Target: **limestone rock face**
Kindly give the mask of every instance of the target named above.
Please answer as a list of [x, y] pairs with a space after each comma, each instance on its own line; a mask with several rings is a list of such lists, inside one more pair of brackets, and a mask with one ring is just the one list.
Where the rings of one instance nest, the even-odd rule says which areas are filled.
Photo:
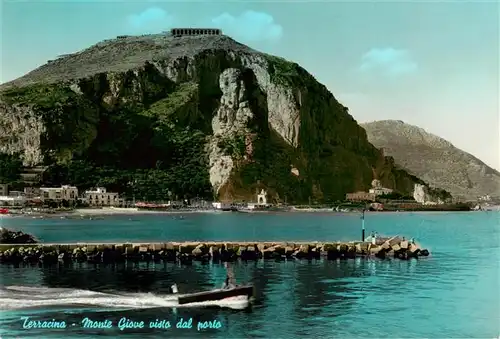
[[45, 127], [40, 117], [36, 115], [30, 107], [15, 105], [9, 105], [0, 100], [0, 152], [10, 154], [19, 153], [23, 162], [26, 166], [34, 166], [40, 163], [43, 159], [43, 155], [40, 148], [40, 140], [41, 134], [45, 132]]
[[434, 195], [430, 193], [428, 187], [422, 184], [415, 184], [414, 187], [413, 198], [419, 203], [429, 205], [439, 204], [443, 204], [444, 202], [441, 198]]
[[228, 182], [234, 165], [232, 157], [224, 154], [220, 148], [216, 144], [214, 145], [212, 144], [210, 149], [209, 158], [210, 159], [209, 166], [210, 182], [215, 192], [218, 193], [221, 187]]
[[[176, 38], [163, 34], [113, 39], [101, 42], [84, 50], [55, 59], [12, 82], [0, 85], [0, 152], [21, 154], [25, 166], [29, 166], [91, 162], [91, 166], [142, 171], [148, 168], [157, 168], [166, 173], [164, 177], [178, 196], [212, 196], [199, 182], [206, 181], [216, 195], [243, 200], [255, 200], [255, 192], [266, 188], [270, 202], [320, 202], [344, 199], [345, 193], [368, 189], [373, 179], [381, 178], [383, 186], [413, 194], [413, 183], [420, 181], [399, 169], [367, 140], [366, 133], [329, 91], [304, 69], [292, 62], [256, 51], [225, 36], [197, 36]], [[68, 177], [71, 170], [52, 176], [67, 181], [81, 180], [77, 185], [91, 184], [96, 176], [84, 178], [86, 171], [79, 172], [80, 176]], [[128, 189], [124, 177], [115, 177], [111, 180], [118, 189]]]
[[271, 127], [287, 142], [294, 147], [298, 147], [300, 126], [300, 115], [299, 104], [293, 94], [293, 88], [287, 87], [280, 84], [273, 83], [269, 71], [269, 62], [262, 56], [251, 55], [243, 58], [242, 61], [243, 65], [251, 69], [255, 75], [259, 85], [267, 95], [267, 100], [268, 120]]
[[210, 143], [209, 163], [210, 165], [210, 181], [215, 191], [218, 192], [221, 186], [227, 183], [233, 168], [233, 161], [231, 155], [225, 155], [216, 142], [221, 138], [232, 138], [238, 133], [248, 134], [249, 132], [246, 127], [248, 123], [253, 117], [253, 113], [250, 108], [246, 95], [246, 89], [242, 77], [241, 70], [233, 68], [228, 68], [221, 73], [219, 80], [219, 86], [222, 92], [219, 109], [212, 120], [213, 137]]
[[426, 193], [424, 189], [425, 188], [423, 185], [419, 184], [415, 184], [415, 188], [414, 191], [413, 196], [416, 202], [423, 203], [426, 201]]
[[223, 71], [220, 76], [219, 84], [222, 94], [220, 101], [220, 105], [217, 113], [212, 120], [212, 128], [214, 136], [221, 134], [226, 135], [230, 135], [246, 129], [246, 125], [253, 117], [253, 113], [246, 98], [246, 89], [242, 79], [241, 71], [234, 68], [230, 68]]

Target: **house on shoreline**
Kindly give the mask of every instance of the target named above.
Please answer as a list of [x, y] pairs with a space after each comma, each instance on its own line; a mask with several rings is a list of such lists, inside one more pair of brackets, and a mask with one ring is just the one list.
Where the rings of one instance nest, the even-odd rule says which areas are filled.
[[43, 200], [61, 201], [65, 200], [71, 202], [76, 202], [78, 198], [78, 188], [74, 186], [68, 185], [63, 185], [60, 187], [40, 187], [41, 196], [39, 197]]
[[390, 194], [394, 192], [392, 189], [383, 187], [379, 179], [374, 179], [371, 184], [373, 188], [370, 188], [368, 192], [362, 191], [351, 193], [346, 193], [346, 200], [351, 201], [362, 202], [364, 201], [375, 202], [379, 196]]
[[233, 211], [240, 210], [255, 210], [260, 209], [267, 208], [271, 206], [267, 200], [267, 191], [263, 189], [261, 191], [256, 193], [256, 202], [244, 203], [216, 202], [212, 202], [213, 209], [226, 211], [233, 210]]
[[85, 191], [82, 198], [83, 202], [91, 206], [111, 206], [116, 207], [124, 205], [124, 199], [119, 197], [119, 193], [113, 192], [109, 192], [103, 187], [96, 187], [98, 188]]

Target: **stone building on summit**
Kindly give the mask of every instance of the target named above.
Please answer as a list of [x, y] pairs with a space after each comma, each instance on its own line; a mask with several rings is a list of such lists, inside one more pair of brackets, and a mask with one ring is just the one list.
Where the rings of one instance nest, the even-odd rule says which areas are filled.
[[174, 28], [170, 30], [170, 32], [174, 37], [186, 36], [201, 35], [222, 35], [222, 31], [221, 29], [209, 28]]

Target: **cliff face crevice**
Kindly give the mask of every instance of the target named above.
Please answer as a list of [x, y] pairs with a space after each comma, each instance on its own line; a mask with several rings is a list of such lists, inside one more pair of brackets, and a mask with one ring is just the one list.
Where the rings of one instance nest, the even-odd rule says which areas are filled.
[[[141, 182], [143, 188], [161, 180], [164, 188], [154, 188], [162, 198], [174, 195], [187, 197], [216, 195], [229, 199], [253, 200], [256, 189], [268, 189], [271, 201], [303, 202], [310, 201], [322, 202], [342, 199], [347, 192], [367, 189], [375, 175], [390, 187], [409, 193], [418, 179], [397, 168], [367, 141], [366, 133], [327, 89], [301, 67], [286, 60], [254, 51], [226, 37], [186, 38], [168, 38], [160, 36], [144, 36], [104, 42], [41, 67], [14, 81], [0, 87], [0, 152], [21, 153], [25, 166], [48, 165], [49, 169], [45, 179], [52, 183], [71, 182], [81, 186], [100, 184], [125, 191], [138, 190], [129, 183]], [[144, 199], [151, 194], [143, 189]]]

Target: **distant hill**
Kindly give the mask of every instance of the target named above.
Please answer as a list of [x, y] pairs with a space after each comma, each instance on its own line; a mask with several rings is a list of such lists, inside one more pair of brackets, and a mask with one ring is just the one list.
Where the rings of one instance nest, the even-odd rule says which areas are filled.
[[500, 173], [469, 153], [459, 149], [449, 142], [418, 127], [394, 120], [384, 120], [361, 124], [366, 131], [369, 141], [375, 146], [384, 150], [385, 155], [394, 157], [396, 163], [433, 186], [440, 187], [448, 191], [455, 197], [459, 197], [469, 200], [475, 199], [479, 196], [485, 195], [498, 196], [500, 189]]

